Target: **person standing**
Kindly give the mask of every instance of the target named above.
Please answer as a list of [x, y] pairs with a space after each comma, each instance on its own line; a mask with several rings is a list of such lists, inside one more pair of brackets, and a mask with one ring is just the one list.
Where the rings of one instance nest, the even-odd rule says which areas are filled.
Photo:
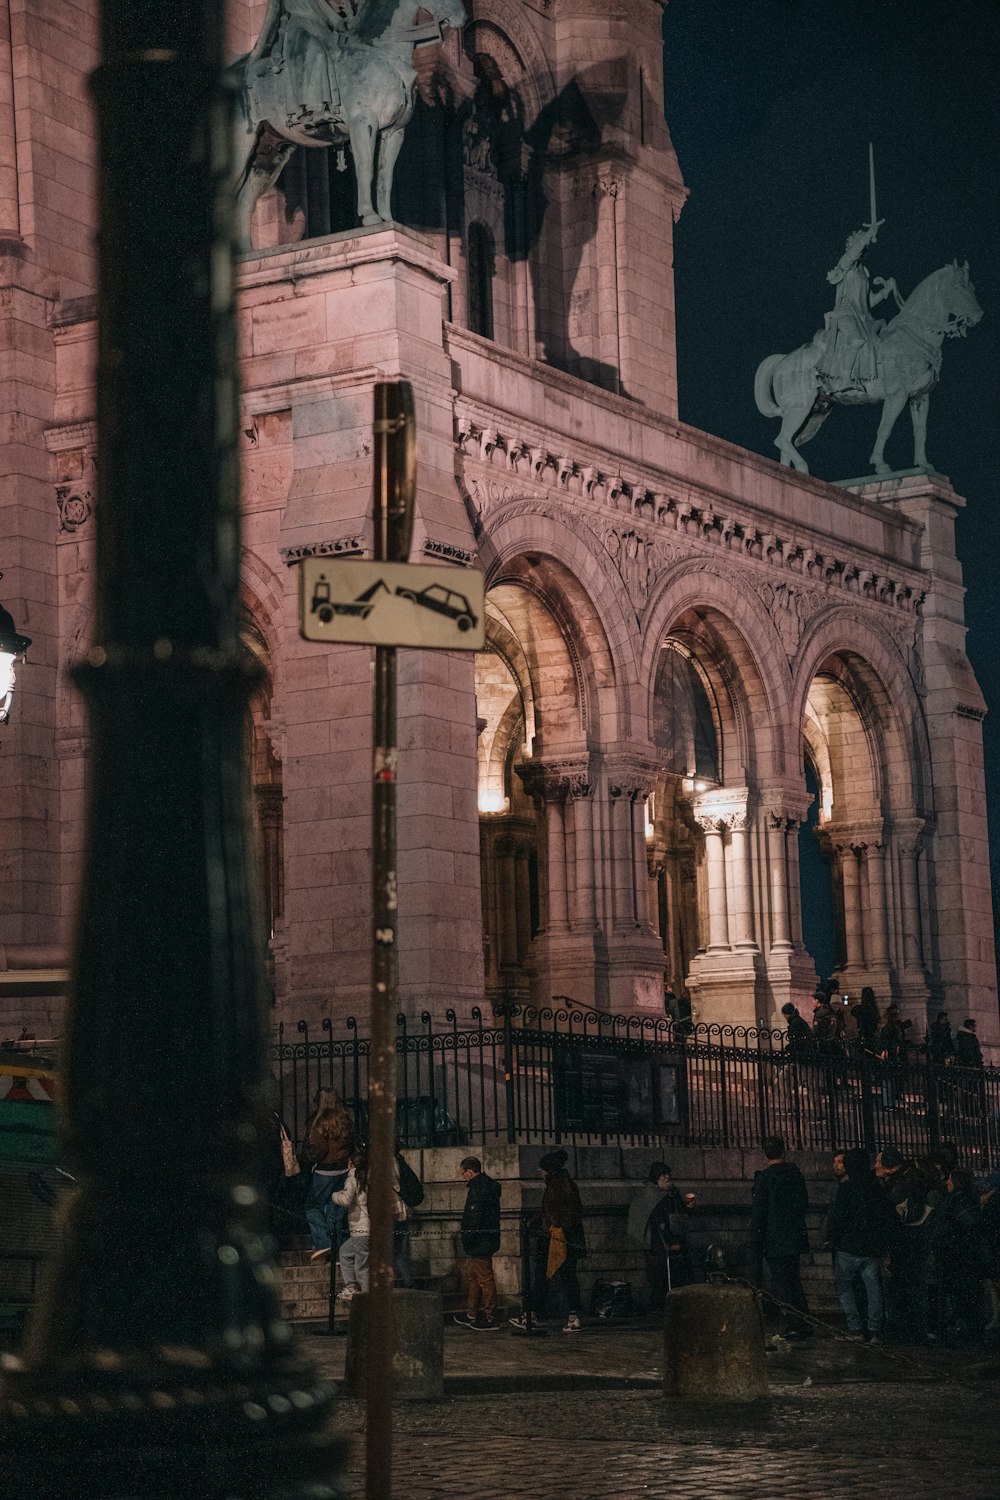
[[781, 1013], [786, 1022], [785, 1051], [789, 1057], [799, 1060], [807, 1058], [812, 1050], [812, 1034], [809, 1026], [793, 1004], [789, 1002], [782, 1006]]
[[830, 1239], [833, 1252], [836, 1291], [846, 1319], [849, 1337], [861, 1340], [864, 1334], [856, 1289], [857, 1278], [861, 1279], [865, 1290], [867, 1332], [870, 1343], [881, 1343], [883, 1307], [880, 1264], [893, 1245], [897, 1224], [895, 1213], [871, 1171], [867, 1151], [854, 1149], [843, 1154], [843, 1176], [837, 1188], [830, 1214]]
[[806, 1298], [800, 1281], [800, 1256], [809, 1250], [806, 1220], [808, 1193], [805, 1181], [798, 1167], [786, 1161], [784, 1141], [778, 1135], [764, 1139], [763, 1150], [768, 1165], [755, 1176], [751, 1207], [751, 1241], [757, 1256], [766, 1259], [772, 1296], [780, 1304], [785, 1320], [784, 1337], [794, 1340], [809, 1338], [812, 1333]]
[[888, 1144], [876, 1157], [875, 1175], [897, 1217], [896, 1231], [890, 1253], [887, 1286], [887, 1319], [889, 1332], [894, 1341], [924, 1343], [928, 1341], [932, 1260], [931, 1227], [934, 1204], [927, 1175], [912, 1161], [906, 1159], [898, 1148]]
[[[542, 1200], [533, 1286], [529, 1293], [534, 1320], [539, 1321], [545, 1318], [551, 1291], [561, 1293], [568, 1305], [567, 1316], [563, 1331], [569, 1334], [580, 1332], [582, 1297], [576, 1270], [578, 1259], [585, 1253], [582, 1207], [578, 1188], [566, 1169], [567, 1151], [561, 1149], [545, 1154], [538, 1164], [546, 1182]], [[509, 1320], [516, 1331], [526, 1331], [528, 1326], [526, 1314]]]
[[318, 1259], [338, 1250], [348, 1234], [348, 1219], [344, 1209], [332, 1202], [334, 1195], [345, 1187], [352, 1152], [355, 1144], [354, 1124], [340, 1096], [334, 1090], [323, 1090], [317, 1095], [316, 1108], [305, 1126], [302, 1159], [313, 1164], [305, 1206], [305, 1215], [314, 1247], [312, 1259]]
[[332, 1202], [346, 1210], [349, 1232], [339, 1249], [339, 1261], [344, 1285], [338, 1296], [339, 1300], [349, 1301], [354, 1296], [369, 1289], [369, 1251], [370, 1221], [368, 1207], [368, 1164], [364, 1149], [355, 1148], [344, 1188], [332, 1195]]
[[955, 1053], [955, 1044], [951, 1030], [948, 1012], [943, 1010], [938, 1012], [935, 1020], [931, 1025], [928, 1032], [928, 1041], [931, 1061], [934, 1066], [940, 1067], [954, 1061]]
[[468, 1313], [456, 1315], [454, 1321], [461, 1326], [481, 1331], [495, 1331], [499, 1329], [498, 1314], [498, 1299], [492, 1257], [499, 1250], [501, 1241], [500, 1220], [501, 1185], [485, 1173], [479, 1158], [469, 1156], [460, 1165], [459, 1175], [467, 1184], [467, 1193], [461, 1226], [461, 1240], [466, 1259], [468, 1286]]
[[956, 1034], [954, 1040], [956, 1063], [960, 1067], [982, 1071], [984, 1065], [982, 1050], [976, 1032], [976, 1021], [970, 1017], [964, 1021], [962, 1027]]
[[875, 1051], [881, 1018], [879, 1008], [873, 990], [870, 986], [863, 986], [860, 1001], [853, 1011], [861, 1044], [868, 1051]]
[[674, 1284], [683, 1285], [691, 1279], [684, 1221], [689, 1217], [694, 1201], [694, 1194], [682, 1195], [672, 1183], [671, 1167], [659, 1160], [650, 1165], [647, 1184], [631, 1200], [627, 1222], [627, 1235], [630, 1241], [643, 1249], [651, 1310], [662, 1310], [666, 1295]]

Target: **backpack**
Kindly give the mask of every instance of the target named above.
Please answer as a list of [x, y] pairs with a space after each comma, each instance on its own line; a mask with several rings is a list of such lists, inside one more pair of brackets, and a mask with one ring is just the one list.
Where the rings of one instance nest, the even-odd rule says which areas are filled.
[[414, 1208], [421, 1204], [425, 1196], [423, 1186], [418, 1176], [401, 1155], [397, 1155], [397, 1164], [399, 1175], [399, 1181], [398, 1194], [404, 1204], [409, 1208]]

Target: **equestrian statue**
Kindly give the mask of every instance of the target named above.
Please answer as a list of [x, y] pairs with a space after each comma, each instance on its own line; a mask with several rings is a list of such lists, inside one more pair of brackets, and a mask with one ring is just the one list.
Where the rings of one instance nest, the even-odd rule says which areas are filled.
[[[870, 462], [875, 475], [892, 473], [884, 457], [885, 444], [905, 404], [909, 403], [914, 433], [914, 468], [927, 471], [926, 430], [930, 395], [940, 376], [943, 338], [962, 336], [983, 317], [966, 264], [960, 267], [956, 260], [927, 276], [904, 302], [893, 279], [870, 278], [863, 259], [884, 221], [877, 220], [872, 169], [870, 223], [848, 237], [844, 252], [826, 279], [836, 287], [835, 306], [812, 341], [792, 353], [769, 355], [756, 370], [755, 401], [762, 415], [782, 418], [775, 444], [783, 462], [805, 473], [809, 469], [797, 449], [816, 434], [834, 404], [852, 405], [882, 403], [883, 409]], [[889, 322], [873, 317], [873, 310], [891, 296], [898, 310]]]
[[[273, 185], [297, 146], [351, 146], [358, 187], [357, 215], [365, 227], [389, 220], [394, 166], [414, 107], [416, 75], [412, 62], [413, 47], [440, 41], [445, 27], [463, 27], [466, 17], [463, 0], [268, 0], [263, 26], [252, 50], [232, 64], [228, 74], [237, 91], [237, 224], [241, 247], [251, 249], [250, 222], [257, 199]], [[421, 11], [432, 21], [416, 24]]]

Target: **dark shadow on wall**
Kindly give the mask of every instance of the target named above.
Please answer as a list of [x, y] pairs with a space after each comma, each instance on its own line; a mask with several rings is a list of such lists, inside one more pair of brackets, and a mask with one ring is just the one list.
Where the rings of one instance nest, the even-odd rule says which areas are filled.
[[[422, 73], [415, 108], [396, 166], [393, 195], [393, 216], [399, 225], [434, 234], [448, 230], [446, 244], [454, 247], [464, 240], [470, 220], [466, 173], [491, 183], [502, 200], [502, 255], [511, 266], [527, 264], [535, 313], [534, 342], [540, 358], [556, 368], [623, 395], [618, 367], [575, 346], [570, 304], [579, 322], [598, 321], [598, 287], [579, 285], [585, 250], [598, 233], [600, 206], [594, 187], [606, 154], [609, 130], [621, 120], [628, 99], [623, 88], [608, 91], [606, 71], [599, 80], [582, 73], [543, 106], [529, 125], [522, 89], [507, 85], [494, 58], [479, 53], [471, 58], [472, 78], [458, 78], [449, 70]], [[277, 183], [289, 238], [310, 238], [357, 228], [355, 175], [349, 149], [299, 148]]]

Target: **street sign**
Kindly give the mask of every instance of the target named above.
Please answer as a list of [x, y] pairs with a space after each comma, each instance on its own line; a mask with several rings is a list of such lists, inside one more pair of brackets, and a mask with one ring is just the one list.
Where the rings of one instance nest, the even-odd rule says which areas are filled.
[[472, 569], [350, 559], [310, 558], [300, 564], [299, 589], [299, 625], [302, 638], [312, 641], [459, 650], [483, 650], [485, 645], [484, 575]]

